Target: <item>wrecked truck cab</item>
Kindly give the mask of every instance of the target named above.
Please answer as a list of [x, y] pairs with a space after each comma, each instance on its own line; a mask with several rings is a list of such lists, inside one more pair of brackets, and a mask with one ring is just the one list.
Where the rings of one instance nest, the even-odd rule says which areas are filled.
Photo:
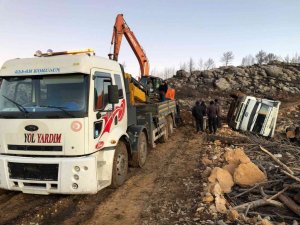
[[267, 137], [273, 137], [275, 131], [278, 113], [281, 102], [274, 100], [257, 98], [252, 96], [241, 95], [237, 96], [233, 96], [233, 97], [227, 117], [227, 121], [229, 126], [235, 130], [247, 131]]

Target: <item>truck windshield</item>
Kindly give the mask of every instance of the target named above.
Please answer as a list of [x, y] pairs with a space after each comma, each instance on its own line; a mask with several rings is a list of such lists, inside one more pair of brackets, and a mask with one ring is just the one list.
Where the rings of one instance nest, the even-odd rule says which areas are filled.
[[87, 112], [87, 92], [88, 88], [87, 75], [79, 74], [61, 74], [57, 75], [51, 75], [7, 77], [3, 77], [0, 93], [0, 117], [18, 117], [22, 118], [26, 117], [33, 118], [41, 118], [76, 117], [83, 117]]

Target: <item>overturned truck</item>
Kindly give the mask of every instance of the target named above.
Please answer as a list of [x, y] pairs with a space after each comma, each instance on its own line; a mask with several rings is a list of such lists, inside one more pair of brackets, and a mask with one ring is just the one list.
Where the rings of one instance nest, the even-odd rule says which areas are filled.
[[230, 127], [236, 130], [247, 131], [261, 135], [267, 137], [273, 137], [275, 131], [277, 118], [279, 109], [281, 102], [279, 101], [267, 99], [257, 98], [252, 96], [248, 96], [241, 94], [230, 95], [233, 99], [231, 103], [229, 111], [227, 117], [227, 121]]

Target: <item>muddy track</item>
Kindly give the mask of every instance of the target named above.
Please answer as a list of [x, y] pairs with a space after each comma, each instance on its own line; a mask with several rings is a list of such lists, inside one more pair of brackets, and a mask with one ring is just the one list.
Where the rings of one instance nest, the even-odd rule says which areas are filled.
[[175, 159], [188, 147], [188, 142], [191, 138], [190, 128], [181, 128], [176, 130], [167, 143], [162, 144], [158, 144], [156, 148], [151, 150], [144, 168], [140, 169], [130, 168], [129, 178], [124, 185], [116, 190], [107, 188], [94, 195], [56, 195], [44, 196], [23, 194], [18, 192], [13, 192], [0, 190], [0, 209], [1, 211], [0, 224], [92, 224], [139, 224], [140, 215], [152, 198], [161, 198], [158, 196], [154, 195], [156, 189], [169, 179], [175, 174], [166, 175], [170, 169], [176, 173], [177, 166], [181, 167]]

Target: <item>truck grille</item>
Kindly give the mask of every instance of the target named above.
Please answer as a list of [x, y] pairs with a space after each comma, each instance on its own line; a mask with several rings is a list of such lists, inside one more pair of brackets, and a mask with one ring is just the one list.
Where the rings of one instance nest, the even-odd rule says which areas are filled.
[[62, 151], [62, 146], [47, 146], [31, 145], [10, 145], [9, 143], [8, 148], [8, 150], [13, 150], [30, 151]]
[[24, 163], [8, 162], [9, 176], [10, 179], [34, 180], [45, 181], [57, 181], [58, 179], [58, 164], [42, 164]]

